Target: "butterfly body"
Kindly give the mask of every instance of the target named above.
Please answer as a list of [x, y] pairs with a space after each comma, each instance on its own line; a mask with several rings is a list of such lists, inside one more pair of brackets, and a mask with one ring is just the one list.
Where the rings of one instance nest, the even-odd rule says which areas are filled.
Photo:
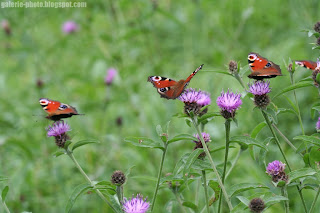
[[70, 117], [74, 115], [79, 115], [76, 109], [73, 107], [69, 105], [56, 101], [44, 98], [40, 98], [39, 102], [43, 109], [49, 115], [45, 118], [56, 121], [61, 119]]
[[186, 80], [182, 80], [176, 81], [169, 78], [158, 76], [150, 76], [148, 77], [148, 81], [152, 83], [155, 88], [157, 88], [157, 92], [159, 93], [162, 98], [171, 99], [175, 99], [181, 95], [185, 88], [196, 73], [201, 69], [202, 69], [203, 64], [195, 70]]
[[277, 76], [281, 76], [281, 70], [279, 66], [279, 65], [276, 64], [263, 57], [256, 53], [252, 52], [248, 54], [248, 63], [252, 72], [248, 77], [251, 78], [258, 80], [262, 80], [265, 78], [273, 78]]
[[317, 62], [312, 61], [308, 60], [298, 60], [300, 61], [295, 61], [295, 65], [296, 64], [303, 67], [311, 70], [315, 70], [317, 66]]

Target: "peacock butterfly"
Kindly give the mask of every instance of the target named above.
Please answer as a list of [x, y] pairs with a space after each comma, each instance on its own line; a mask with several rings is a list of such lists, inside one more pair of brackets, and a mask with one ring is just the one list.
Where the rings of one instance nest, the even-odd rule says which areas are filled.
[[171, 99], [175, 99], [181, 95], [185, 88], [193, 77], [203, 66], [203, 64], [197, 68], [186, 80], [175, 81], [169, 78], [157, 76], [149, 76], [147, 81], [151, 82], [158, 92], [162, 98]]
[[315, 69], [317, 66], [317, 62], [312, 61], [308, 60], [298, 60], [300, 61], [295, 61], [295, 65], [296, 64], [303, 67], [311, 70], [315, 70]]
[[61, 102], [48, 99], [44, 98], [40, 98], [39, 102], [42, 107], [48, 114], [49, 115], [45, 117], [48, 119], [56, 121], [61, 119], [70, 117], [74, 115], [79, 115], [76, 109], [73, 107], [69, 105], [61, 103]]
[[251, 78], [258, 80], [262, 80], [265, 78], [273, 78], [277, 76], [281, 76], [281, 70], [279, 66], [279, 65], [276, 64], [263, 57], [256, 53], [251, 52], [248, 56], [248, 62], [252, 72], [248, 77]]

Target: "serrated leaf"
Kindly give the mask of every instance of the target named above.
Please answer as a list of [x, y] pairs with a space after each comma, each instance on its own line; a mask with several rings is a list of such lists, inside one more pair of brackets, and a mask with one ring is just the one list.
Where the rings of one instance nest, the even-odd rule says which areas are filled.
[[301, 178], [314, 175], [315, 173], [316, 175], [316, 171], [314, 169], [310, 168], [301, 168], [303, 169], [295, 170], [293, 171], [288, 174], [289, 176], [289, 181], [288, 181], [289, 183], [294, 181], [300, 178]]
[[252, 138], [256, 138], [258, 134], [267, 124], [264, 122], [259, 123], [256, 127], [255, 127], [251, 133], [250, 137]]
[[1, 194], [2, 202], [4, 202], [6, 198], [7, 194], [9, 190], [9, 186], [5, 186], [4, 189], [3, 189]]
[[302, 81], [295, 83], [297, 84], [291, 85], [289, 86], [284, 89], [283, 89], [277, 94], [272, 98], [274, 99], [279, 96], [290, 91], [301, 88], [306, 87], [313, 86], [313, 83], [308, 81], [303, 81], [301, 82]]
[[187, 159], [186, 157], [186, 161], [183, 169], [183, 174], [186, 182], [187, 176], [184, 174], [187, 174], [189, 171], [191, 166], [198, 157], [203, 151], [202, 149], [197, 149], [193, 151], [188, 157]]
[[292, 139], [297, 140], [301, 140], [306, 142], [309, 143], [319, 146], [320, 146], [320, 139], [317, 137], [313, 136], [299, 135], [301, 136], [297, 136]]
[[9, 180], [9, 178], [5, 176], [0, 176], [0, 182], [3, 181]]
[[89, 184], [85, 183], [83, 184], [81, 184], [76, 187], [70, 196], [67, 204], [65, 210], [65, 212], [70, 212], [72, 208], [78, 197], [89, 189], [93, 189], [92, 188]]
[[269, 187], [263, 185], [258, 183], [239, 183], [241, 184], [236, 184], [230, 187], [229, 192], [229, 196], [231, 197], [241, 192], [253, 189], [262, 188], [269, 189]]
[[255, 139], [247, 136], [235, 136], [230, 139], [230, 143], [239, 143], [239, 145], [244, 146], [257, 146], [263, 149], [267, 150], [267, 147], [264, 145], [260, 143]]
[[75, 143], [72, 147], [72, 151], [82, 146], [89, 144], [96, 143], [101, 143], [97, 140], [92, 139], [88, 139], [86, 140], [82, 140]]
[[182, 204], [182, 205], [192, 209], [196, 212], [198, 212], [198, 206], [193, 203], [189, 201], [184, 201]]
[[192, 165], [191, 168], [195, 169], [196, 170], [212, 170], [211, 164], [210, 163], [207, 159], [206, 157], [204, 160], [200, 159], [196, 159]]
[[187, 134], [180, 134], [175, 136], [167, 142], [170, 143], [168, 144], [175, 142], [183, 140], [192, 141], [198, 141], [198, 139], [191, 135]]
[[159, 149], [164, 150], [164, 147], [158, 142], [156, 142], [151, 139], [144, 137], [128, 137], [123, 141], [133, 144], [135, 146], [149, 148], [155, 148]]
[[53, 155], [53, 157], [60, 157], [58, 156], [63, 155], [67, 153], [63, 150], [60, 150], [56, 151]]

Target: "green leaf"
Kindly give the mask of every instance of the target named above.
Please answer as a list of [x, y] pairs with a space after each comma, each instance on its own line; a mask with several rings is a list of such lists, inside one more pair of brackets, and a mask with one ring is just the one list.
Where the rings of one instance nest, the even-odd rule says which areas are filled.
[[316, 103], [312, 105], [311, 110], [311, 118], [314, 119], [315, 117], [316, 112], [318, 112], [319, 115], [320, 109], [320, 103]]
[[101, 143], [97, 140], [92, 139], [88, 139], [86, 140], [82, 140], [75, 143], [72, 147], [72, 151], [82, 146], [89, 144], [96, 143]]
[[250, 137], [252, 138], [256, 138], [258, 134], [267, 124], [264, 122], [262, 122], [256, 126], [251, 133]]
[[318, 164], [320, 161], [320, 152], [319, 147], [315, 146], [313, 146], [310, 151], [309, 154], [309, 162], [312, 168], [318, 168]]
[[89, 184], [85, 183], [83, 184], [81, 184], [76, 187], [69, 198], [68, 202], [65, 209], [65, 212], [70, 212], [76, 200], [79, 196], [85, 192], [90, 189], [92, 189], [92, 188]]
[[194, 150], [186, 159], [186, 161], [184, 167], [183, 172], [185, 179], [186, 182], [187, 176], [184, 174], [187, 174], [189, 171], [191, 166], [198, 157], [203, 151], [203, 149], [198, 149]]
[[263, 144], [259, 143], [256, 139], [246, 136], [235, 136], [230, 139], [230, 143], [236, 143], [240, 144], [243, 148], [244, 145], [244, 147], [249, 146], [257, 146], [263, 149], [267, 150], [267, 147]]
[[9, 178], [5, 176], [0, 176], [0, 182], [3, 181], [9, 180]]
[[123, 141], [133, 144], [135, 146], [149, 148], [155, 148], [160, 149], [164, 151], [164, 147], [158, 142], [156, 142], [151, 139], [144, 137], [128, 137]]
[[302, 81], [302, 82], [300, 81], [293, 85], [291, 85], [282, 90], [272, 98], [274, 99], [279, 96], [287, 92], [297, 89], [305, 87], [313, 86], [313, 83], [308, 81], [309, 82]]
[[240, 200], [245, 206], [248, 206], [250, 202], [250, 200], [245, 197], [241, 196], [236, 196], [236, 198]]
[[289, 199], [283, 196], [277, 195], [273, 195], [269, 197], [265, 197], [264, 201], [266, 206], [270, 206], [280, 202], [283, 201], [287, 200]]
[[64, 149], [67, 149], [73, 142], [69, 140], [67, 141], [66, 141], [64, 145]]
[[273, 109], [267, 108], [269, 109], [264, 110], [264, 111], [267, 115], [269, 119], [271, 122], [272, 123], [276, 124], [278, 123], [277, 114]]
[[298, 179], [316, 174], [316, 171], [314, 169], [310, 168], [301, 168], [303, 169], [295, 170], [293, 171], [288, 174], [289, 176], [289, 180], [288, 182], [290, 183]]
[[211, 180], [210, 179], [208, 185], [212, 190], [213, 188], [214, 194], [214, 196], [209, 199], [209, 206], [210, 206], [215, 202], [218, 200], [219, 200], [220, 194], [220, 187], [218, 182]]
[[9, 186], [5, 186], [4, 189], [3, 189], [1, 194], [2, 202], [4, 202], [6, 198], [9, 188]]
[[191, 168], [197, 170], [212, 170], [211, 164], [210, 163], [208, 159], [206, 157], [204, 160], [200, 159], [196, 159], [192, 165]]
[[161, 125], [157, 125], [156, 127], [156, 131], [158, 135], [159, 136], [160, 136], [164, 133], [163, 132]]
[[56, 151], [53, 155], [53, 157], [60, 157], [58, 156], [62, 155], [66, 154], [66, 151], [64, 150], [60, 150]]
[[198, 139], [191, 135], [187, 134], [180, 134], [175, 136], [167, 142], [170, 143], [168, 144], [175, 142], [183, 140], [192, 141], [198, 141]]
[[205, 120], [206, 122], [211, 120], [215, 117], [221, 116], [222, 115], [218, 112], [211, 112], [207, 113], [198, 118], [198, 122], [201, 123], [203, 123]]
[[301, 136], [297, 136], [292, 139], [297, 140], [301, 140], [306, 142], [309, 143], [319, 146], [320, 146], [320, 139], [317, 137], [313, 136], [299, 135]]
[[182, 205], [187, 207], [190, 208], [196, 212], [198, 212], [198, 206], [193, 203], [189, 201], [184, 201], [182, 204]]
[[132, 166], [125, 172], [125, 176], [128, 177], [130, 175], [131, 171], [135, 166], [134, 164], [133, 166]]
[[263, 188], [268, 189], [270, 188], [268, 187], [258, 183], [239, 183], [241, 184], [236, 184], [232, 186], [231, 187], [228, 191], [229, 191], [229, 196], [231, 197], [241, 192], [253, 189]]

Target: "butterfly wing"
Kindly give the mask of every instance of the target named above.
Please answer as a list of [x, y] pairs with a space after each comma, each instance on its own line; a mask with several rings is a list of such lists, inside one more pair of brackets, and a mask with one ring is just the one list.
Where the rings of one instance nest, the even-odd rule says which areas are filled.
[[185, 88], [196, 73], [202, 68], [203, 64], [194, 71], [190, 75], [186, 80], [181, 80], [177, 82], [169, 78], [162, 77], [158, 76], [152, 76], [148, 77], [148, 81], [152, 83], [157, 89], [158, 92], [162, 98], [171, 99], [175, 99], [181, 95]]
[[48, 115], [46, 118], [56, 121], [61, 119], [70, 117], [74, 115], [79, 115], [76, 109], [73, 107], [69, 105], [61, 103], [61, 102], [48, 99], [44, 98], [41, 98], [39, 101], [40, 104], [44, 110], [45, 111], [46, 111]]
[[295, 65], [296, 64], [303, 67], [311, 70], [315, 70], [315, 69], [317, 66], [317, 62], [312, 61], [308, 60], [298, 60], [300, 61], [295, 61]]
[[279, 65], [276, 64], [263, 57], [256, 53], [251, 52], [248, 56], [248, 62], [252, 72], [248, 77], [251, 78], [258, 80], [261, 80], [265, 78], [272, 78], [277, 76], [281, 76], [281, 70], [279, 66]]

